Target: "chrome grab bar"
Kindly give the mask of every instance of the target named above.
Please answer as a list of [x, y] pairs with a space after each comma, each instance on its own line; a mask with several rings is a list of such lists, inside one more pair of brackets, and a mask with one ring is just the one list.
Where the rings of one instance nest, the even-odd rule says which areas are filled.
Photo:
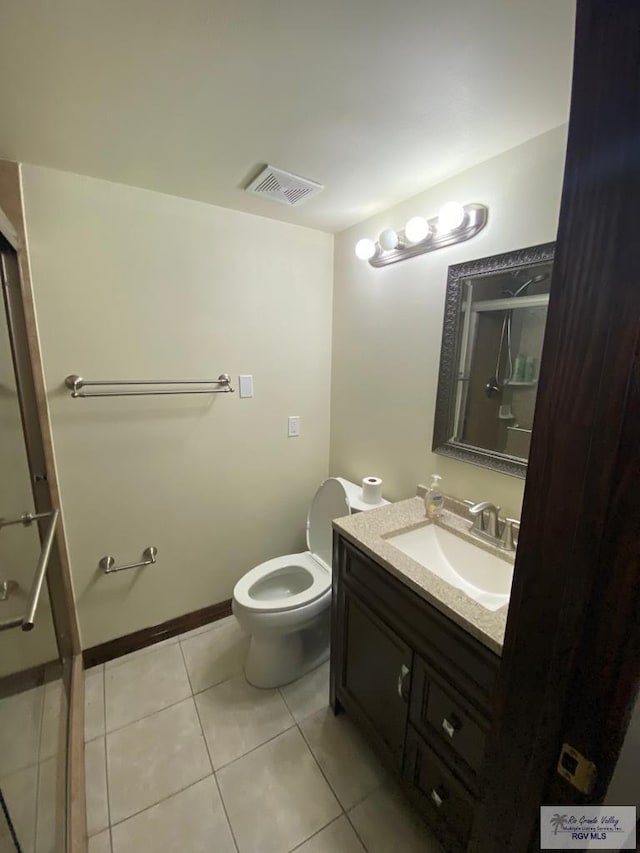
[[157, 548], [153, 546], [148, 546], [143, 552], [143, 560], [144, 561], [115, 567], [115, 558], [109, 555], [101, 558], [99, 562], [99, 567], [105, 573], [112, 573], [142, 566], [156, 564]]
[[[86, 380], [77, 375], [70, 375], [65, 378], [65, 386], [71, 390], [71, 398], [130, 396], [163, 395], [196, 394], [232, 393], [234, 390], [231, 386], [231, 377], [227, 374], [222, 374], [215, 380], [182, 380], [178, 379], [166, 380]], [[84, 392], [80, 389], [89, 386], [141, 386], [144, 385], [218, 385], [224, 387], [214, 388], [177, 390], [173, 389], [146, 390], [142, 389], [121, 391], [113, 390], [90, 392]]]
[[21, 523], [25, 526], [31, 525], [34, 521], [46, 518], [50, 519], [42, 544], [40, 554], [31, 588], [24, 617], [16, 617], [0, 622], [0, 632], [16, 627], [21, 627], [23, 631], [33, 630], [35, 617], [53, 543], [60, 510], [56, 509], [49, 512], [33, 514], [26, 513], [18, 519], [8, 520], [0, 518], [0, 529], [5, 526]]

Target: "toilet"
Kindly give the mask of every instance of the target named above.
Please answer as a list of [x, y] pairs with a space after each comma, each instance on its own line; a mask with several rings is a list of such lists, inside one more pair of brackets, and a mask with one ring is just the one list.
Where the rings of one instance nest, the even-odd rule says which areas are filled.
[[329, 478], [320, 485], [309, 507], [306, 527], [307, 551], [274, 558], [266, 561], [248, 571], [235, 585], [232, 602], [233, 612], [241, 627], [251, 638], [245, 669], [246, 680], [255, 687], [269, 688], [287, 684], [323, 663], [329, 655], [332, 547], [332, 522], [335, 518], [385, 505], [389, 501], [382, 500], [376, 504], [364, 503], [360, 486], [342, 478]]

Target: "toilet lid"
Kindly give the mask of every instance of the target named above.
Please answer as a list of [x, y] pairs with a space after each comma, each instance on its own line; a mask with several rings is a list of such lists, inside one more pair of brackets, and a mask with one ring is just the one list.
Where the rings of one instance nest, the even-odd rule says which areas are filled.
[[350, 514], [350, 506], [344, 486], [335, 478], [329, 478], [323, 482], [317, 491], [312, 501], [308, 512], [306, 533], [308, 550], [317, 558], [329, 568], [332, 566], [332, 520]]

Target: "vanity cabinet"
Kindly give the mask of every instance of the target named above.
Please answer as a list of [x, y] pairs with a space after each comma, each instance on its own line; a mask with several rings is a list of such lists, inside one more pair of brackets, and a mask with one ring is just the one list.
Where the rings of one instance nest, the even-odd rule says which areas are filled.
[[480, 793], [479, 780], [491, 718], [491, 706], [501, 659], [341, 535], [334, 534], [331, 672], [331, 703], [336, 713], [344, 709], [369, 738], [384, 762], [392, 770], [447, 850], [465, 851]]

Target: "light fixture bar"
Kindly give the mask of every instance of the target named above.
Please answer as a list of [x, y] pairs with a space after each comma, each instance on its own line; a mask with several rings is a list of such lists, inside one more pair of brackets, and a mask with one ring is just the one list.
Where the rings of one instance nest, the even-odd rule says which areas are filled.
[[375, 252], [371, 257], [367, 258], [370, 265], [377, 268], [433, 251], [471, 239], [484, 228], [488, 220], [488, 208], [481, 204], [466, 204], [464, 208], [465, 216], [462, 224], [458, 227], [443, 233], [438, 232], [439, 216], [427, 220], [429, 227], [428, 236], [418, 242], [412, 243], [407, 240], [404, 231], [397, 232], [399, 240], [396, 248], [384, 250], [379, 242], [375, 242]]

